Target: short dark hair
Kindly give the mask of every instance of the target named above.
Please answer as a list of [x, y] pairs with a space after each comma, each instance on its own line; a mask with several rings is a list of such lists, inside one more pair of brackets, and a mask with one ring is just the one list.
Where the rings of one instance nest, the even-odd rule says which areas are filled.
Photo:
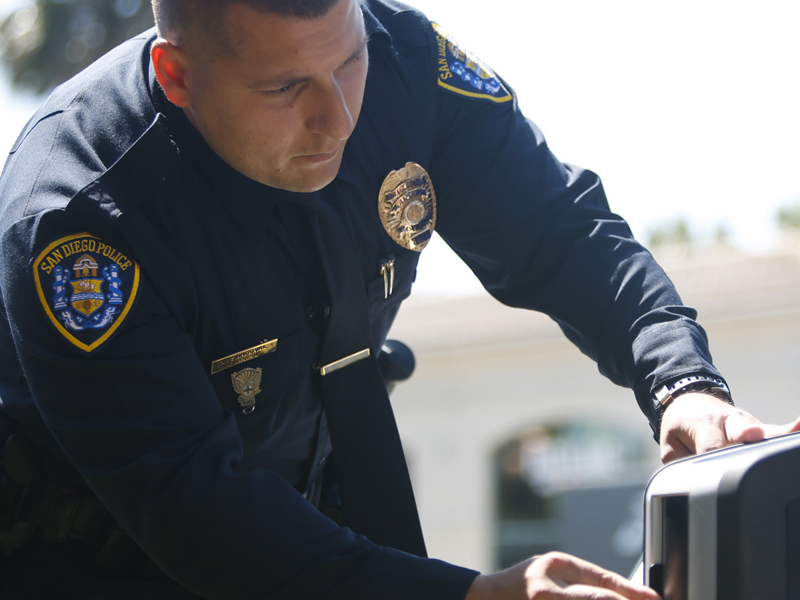
[[181, 33], [198, 24], [206, 26], [216, 23], [223, 9], [230, 5], [241, 4], [249, 6], [263, 12], [285, 17], [292, 17], [304, 19], [314, 19], [325, 15], [340, 0], [151, 0], [152, 7], [157, 30], [160, 36], [168, 39], [176, 37], [180, 40]]

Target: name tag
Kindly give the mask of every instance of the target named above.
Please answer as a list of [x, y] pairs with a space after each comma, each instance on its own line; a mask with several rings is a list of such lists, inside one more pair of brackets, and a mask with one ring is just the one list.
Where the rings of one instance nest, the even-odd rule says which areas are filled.
[[258, 357], [275, 351], [279, 339], [269, 340], [256, 346], [231, 355], [217, 360], [213, 361], [211, 367], [211, 374], [214, 374]]

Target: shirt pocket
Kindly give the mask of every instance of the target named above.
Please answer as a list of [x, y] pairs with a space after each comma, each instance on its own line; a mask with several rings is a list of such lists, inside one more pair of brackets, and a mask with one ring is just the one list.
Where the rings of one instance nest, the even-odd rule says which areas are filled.
[[314, 338], [307, 329], [278, 340], [274, 350], [214, 374], [211, 378], [221, 404], [235, 415], [245, 449], [245, 454], [252, 456], [278, 446], [289, 432], [304, 427], [309, 420], [314, 420], [318, 408], [311, 406], [313, 399], [300, 397], [299, 390], [304, 387], [303, 381], [310, 378], [315, 348]]

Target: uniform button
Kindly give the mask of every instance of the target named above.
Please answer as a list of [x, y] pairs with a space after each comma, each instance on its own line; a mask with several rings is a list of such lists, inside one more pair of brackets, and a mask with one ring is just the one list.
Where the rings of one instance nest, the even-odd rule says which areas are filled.
[[305, 313], [307, 322], [314, 334], [320, 337], [324, 334], [330, 312], [330, 307], [322, 304], [316, 304], [306, 308]]
[[328, 456], [324, 456], [319, 460], [318, 465], [321, 466], [325, 464], [327, 462]]
[[330, 306], [322, 304], [315, 304], [310, 306], [306, 307], [305, 312], [306, 319], [312, 322], [320, 322], [323, 326], [326, 322], [330, 314]]

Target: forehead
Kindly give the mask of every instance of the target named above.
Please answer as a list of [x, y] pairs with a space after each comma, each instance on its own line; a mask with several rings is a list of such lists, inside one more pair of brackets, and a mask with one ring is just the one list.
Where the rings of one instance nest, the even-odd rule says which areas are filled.
[[266, 66], [277, 67], [305, 62], [323, 63], [341, 58], [341, 54], [350, 55], [366, 38], [363, 18], [359, 0], [340, 0], [323, 16], [311, 19], [282, 16], [258, 10], [247, 4], [236, 3], [228, 5], [221, 14], [221, 26], [218, 30], [228, 53], [240, 63], [254, 62]]

